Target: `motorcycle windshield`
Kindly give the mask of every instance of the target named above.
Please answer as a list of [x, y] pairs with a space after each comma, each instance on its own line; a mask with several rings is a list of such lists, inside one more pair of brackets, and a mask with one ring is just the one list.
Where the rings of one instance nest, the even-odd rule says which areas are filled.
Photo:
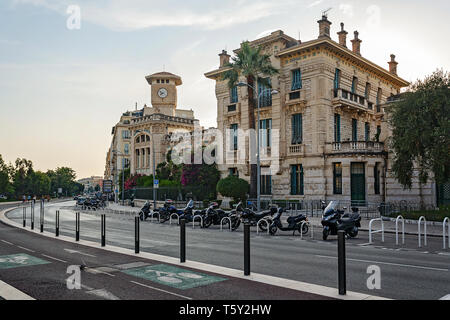
[[190, 200], [187, 205], [187, 209], [188, 207], [189, 209], [194, 207], [194, 201], [192, 200]]
[[338, 201], [331, 201], [325, 209], [323, 215], [326, 216], [332, 214], [337, 210], [338, 206]]

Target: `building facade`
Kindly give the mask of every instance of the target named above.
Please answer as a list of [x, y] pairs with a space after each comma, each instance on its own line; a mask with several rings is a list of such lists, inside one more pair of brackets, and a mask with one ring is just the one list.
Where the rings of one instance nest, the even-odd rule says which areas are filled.
[[[280, 30], [248, 44], [262, 48], [263, 52], [270, 55], [272, 65], [280, 71], [269, 79], [272, 87], [279, 92], [275, 94], [268, 90], [260, 96], [260, 128], [268, 129], [260, 145], [262, 161], [261, 192], [263, 199], [312, 200], [344, 200], [364, 204], [370, 202], [377, 203], [403, 200], [433, 204], [436, 200], [434, 183], [422, 185], [415, 181], [411, 190], [404, 190], [391, 173], [393, 155], [388, 146], [391, 131], [386, 120], [385, 108], [409, 83], [397, 75], [397, 63], [393, 54], [386, 70], [361, 55], [361, 40], [356, 30], [351, 41], [351, 48], [347, 48], [347, 33], [342, 22], [337, 42], [331, 39], [330, 31], [332, 23], [324, 15], [319, 22], [319, 38], [305, 42], [289, 37]], [[227, 81], [222, 79], [230, 58], [226, 51], [221, 51], [219, 68], [204, 75], [216, 82], [217, 112], [218, 129], [222, 131], [255, 128], [248, 119], [257, 119], [257, 108], [249, 107], [247, 86], [241, 86], [230, 89]], [[219, 166], [222, 176], [234, 174], [250, 182], [250, 166], [247, 154], [246, 163], [226, 163]], [[224, 158], [237, 153], [240, 149], [249, 147], [248, 140], [235, 139], [230, 146], [224, 147]], [[275, 173], [265, 170], [274, 160], [275, 156], [279, 162], [279, 168]], [[255, 83], [260, 93], [264, 88], [261, 84]], [[245, 77], [240, 77], [240, 81], [246, 81]]]
[[95, 187], [98, 185], [100, 188], [100, 190], [102, 190], [103, 184], [103, 177], [99, 176], [93, 176], [91, 177], [78, 180], [78, 184], [79, 183], [84, 185], [84, 192], [95, 191]]
[[177, 87], [183, 84], [180, 77], [168, 72], [160, 72], [145, 77], [151, 88], [151, 107], [145, 106], [141, 109], [134, 112], [127, 112], [122, 115], [120, 121], [112, 128], [112, 141], [106, 157], [105, 177], [112, 180], [116, 188], [121, 183], [118, 178], [123, 169], [130, 169], [131, 174], [152, 175], [154, 167], [166, 160], [167, 153], [172, 143], [170, 137], [175, 133], [189, 133], [194, 131], [194, 127], [199, 125], [192, 110], [177, 109]]

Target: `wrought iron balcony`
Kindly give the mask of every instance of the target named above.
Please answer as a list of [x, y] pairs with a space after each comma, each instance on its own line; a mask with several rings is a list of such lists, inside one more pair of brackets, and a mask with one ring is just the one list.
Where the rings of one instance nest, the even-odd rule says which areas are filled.
[[332, 93], [333, 97], [332, 102], [334, 106], [342, 107], [346, 107], [362, 111], [373, 110], [373, 103], [369, 102], [365, 97], [351, 92], [347, 90], [339, 88], [340, 89], [333, 89]]

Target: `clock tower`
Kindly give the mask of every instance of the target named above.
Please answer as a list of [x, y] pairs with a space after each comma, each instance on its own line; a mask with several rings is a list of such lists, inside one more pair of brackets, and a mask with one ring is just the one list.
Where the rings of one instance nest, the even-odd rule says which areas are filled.
[[159, 110], [158, 112], [166, 115], [175, 116], [175, 110], [177, 106], [177, 86], [181, 85], [182, 81], [180, 77], [171, 73], [167, 72], [160, 72], [147, 76], [146, 79], [151, 87], [151, 101], [152, 105], [155, 110]]

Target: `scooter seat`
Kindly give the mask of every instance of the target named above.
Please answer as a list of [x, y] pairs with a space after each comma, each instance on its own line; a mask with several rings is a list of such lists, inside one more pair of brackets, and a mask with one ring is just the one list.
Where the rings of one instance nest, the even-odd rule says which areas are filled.
[[303, 215], [298, 215], [300, 216], [296, 216], [288, 217], [287, 221], [290, 225], [290, 223], [294, 223], [298, 222], [302, 220], [304, 220], [305, 216]]

